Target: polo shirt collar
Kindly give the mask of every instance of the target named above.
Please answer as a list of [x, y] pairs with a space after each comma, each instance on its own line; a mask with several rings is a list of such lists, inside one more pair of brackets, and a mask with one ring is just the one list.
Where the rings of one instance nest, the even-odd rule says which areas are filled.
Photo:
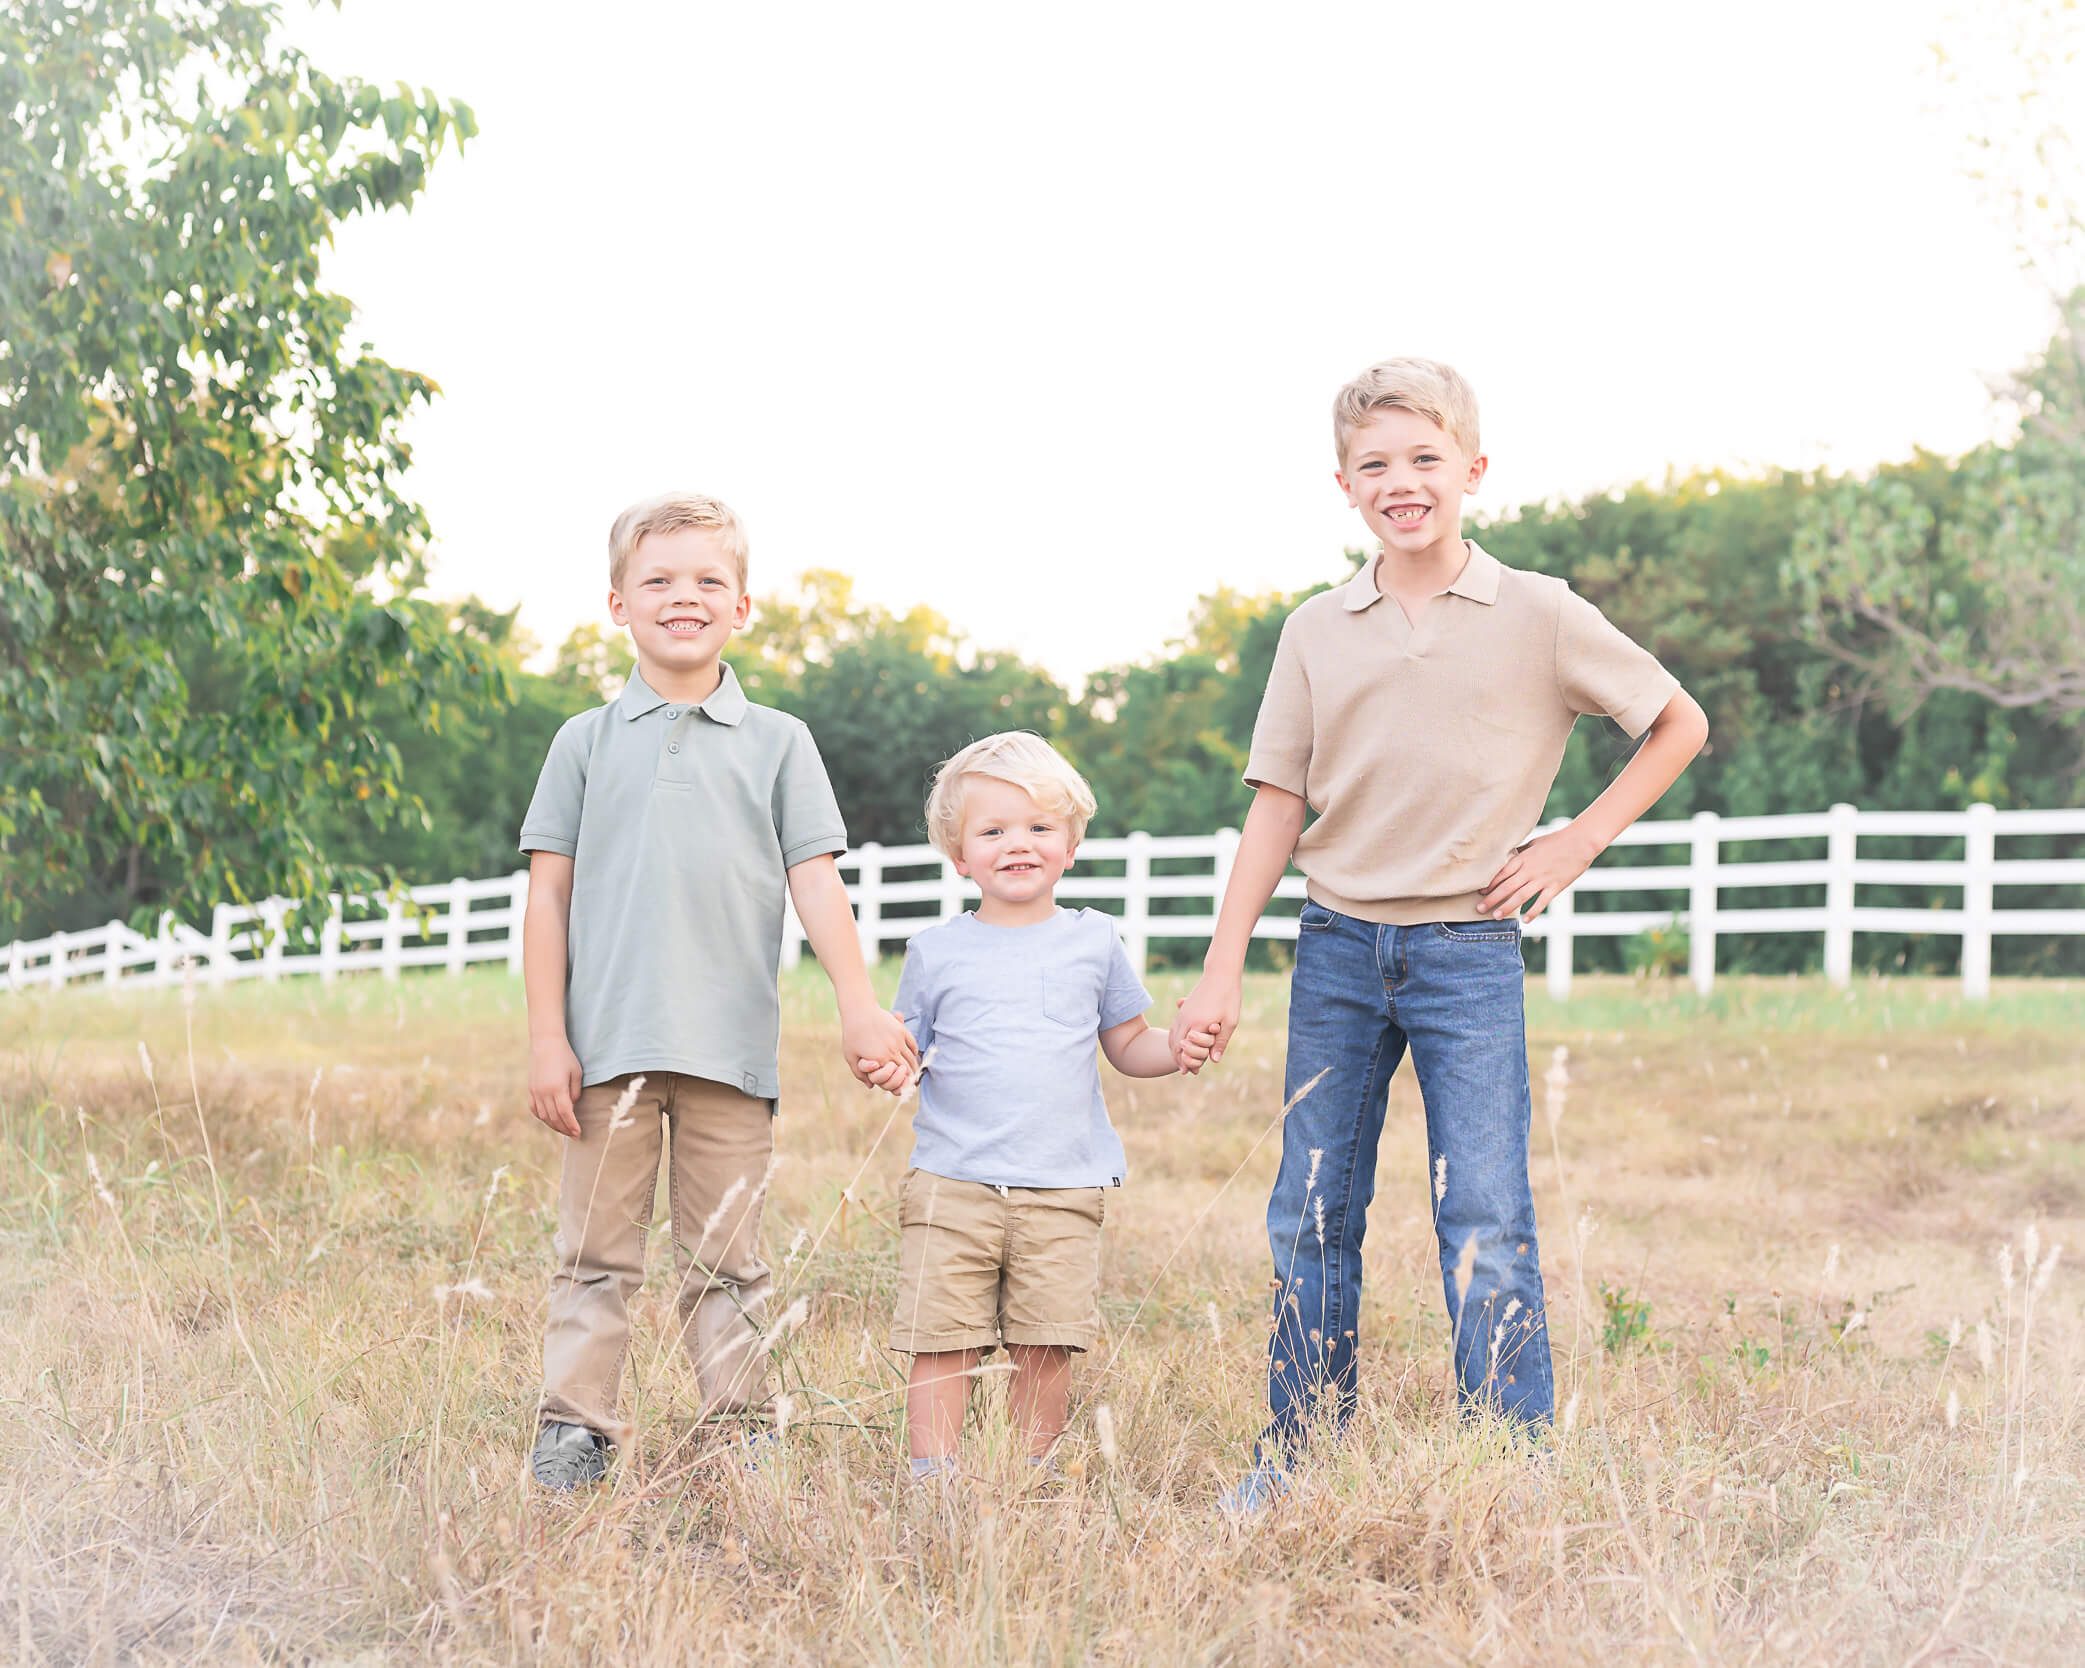
[[[699, 705], [699, 710], [714, 721], [730, 726], [737, 726], [745, 716], [749, 703], [729, 663], [722, 663], [722, 677], [715, 691]], [[618, 710], [625, 720], [636, 720], [666, 705], [668, 700], [651, 689], [634, 666], [617, 701]]]
[[[1488, 606], [1495, 604], [1499, 588], [1501, 564], [1471, 540], [1466, 540], [1469, 554], [1462, 571], [1443, 593], [1456, 595]], [[1381, 596], [1375, 577], [1376, 562], [1372, 560], [1340, 588], [1344, 608], [1350, 612], [1359, 612], [1373, 605]]]

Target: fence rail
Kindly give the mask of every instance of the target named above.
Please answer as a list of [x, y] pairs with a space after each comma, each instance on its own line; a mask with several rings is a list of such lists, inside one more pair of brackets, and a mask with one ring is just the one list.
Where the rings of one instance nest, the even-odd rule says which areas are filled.
[[[1547, 990], [1559, 1001], [1570, 995], [1574, 943], [1589, 937], [1627, 937], [1677, 921], [1687, 933], [1690, 981], [1704, 995], [1713, 987], [1718, 938], [1736, 934], [1823, 934], [1823, 969], [1838, 984], [1850, 978], [1857, 932], [1960, 937], [1963, 993], [1974, 1000], [1988, 995], [1992, 939], [2001, 935], [2085, 935], [2085, 908], [2001, 908], [1995, 895], [2001, 887], [2085, 888], [2085, 858], [1999, 857], [1998, 841], [2019, 837], [2085, 835], [2085, 809], [1999, 811], [1983, 803], [1959, 812], [1871, 812], [1841, 803], [1822, 813], [1641, 822], [1626, 830], [1611, 849], [1684, 847], [1685, 862], [1650, 865], [1602, 860], [1528, 928], [1528, 938], [1547, 941]], [[208, 934], [167, 917], [153, 937], [120, 923], [6, 946], [4, 987], [15, 990], [92, 981], [135, 988], [195, 977], [209, 983], [374, 970], [393, 978], [403, 969], [497, 962], [519, 971], [528, 876], [525, 870], [499, 877], [416, 886], [400, 899], [336, 899], [326, 920], [299, 922], [280, 900], [215, 908]], [[1058, 896], [1067, 904], [1120, 903], [1120, 929], [1135, 964], [1147, 966], [1152, 939], [1207, 940], [1240, 837], [1229, 829], [1201, 836], [1131, 836], [1086, 841]], [[978, 894], [933, 848], [868, 845], [840, 858], [865, 955], [873, 957], [966, 907]], [[1960, 839], [1962, 856], [1943, 859], [1863, 858], [1857, 844], [1863, 837]], [[1860, 903], [1859, 889], [1883, 884], [1949, 888], [1961, 892], [1960, 905], [1920, 908]], [[1822, 904], [1753, 908], [1727, 906], [1722, 894], [1764, 887], [1819, 887]], [[1726, 860], [1725, 844], [1823, 840], [1823, 858]], [[1593, 892], [1659, 898], [1656, 907], [1579, 909], [1578, 901]], [[1255, 937], [1294, 940], [1299, 929], [1293, 914], [1267, 914], [1255, 925]], [[792, 911], [784, 933], [783, 964], [799, 960], [804, 938]], [[1301, 902], [1304, 879], [1293, 872], [1280, 881], [1276, 898]], [[1154, 901], [1200, 900], [1198, 913], [1152, 912]], [[1195, 873], [1153, 873], [1154, 862], [1192, 861]]]

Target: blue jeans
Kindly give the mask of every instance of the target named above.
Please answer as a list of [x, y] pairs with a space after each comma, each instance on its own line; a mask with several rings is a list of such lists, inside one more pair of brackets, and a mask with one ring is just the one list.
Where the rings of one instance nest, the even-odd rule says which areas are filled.
[[[1282, 1161], [1266, 1216], [1279, 1293], [1269, 1358], [1269, 1399], [1274, 1419], [1262, 1444], [1293, 1453], [1320, 1411], [1342, 1425], [1355, 1407], [1363, 1242], [1391, 1076], [1409, 1046], [1424, 1103], [1430, 1158], [1424, 1183], [1436, 1232], [1461, 1402], [1530, 1424], [1548, 1423], [1553, 1412], [1553, 1380], [1528, 1167], [1531, 1108], [1523, 1004], [1523, 969], [1518, 922], [1430, 923], [1399, 927], [1350, 918], [1310, 901], [1303, 909], [1291, 996], [1285, 1097], [1326, 1073], [1285, 1118]], [[1456, 1289], [1466, 1254], [1466, 1290]]]

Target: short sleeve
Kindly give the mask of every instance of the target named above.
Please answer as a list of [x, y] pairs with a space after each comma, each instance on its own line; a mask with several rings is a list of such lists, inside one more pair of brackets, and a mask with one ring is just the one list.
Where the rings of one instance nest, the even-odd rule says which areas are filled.
[[908, 947], [901, 973], [899, 987], [894, 1007], [913, 1036], [923, 1059], [932, 1047], [937, 994], [926, 954], [917, 942]]
[[1151, 1007], [1152, 999], [1130, 962], [1125, 947], [1116, 932], [1113, 917], [1102, 916], [1106, 926], [1109, 952], [1108, 969], [1100, 1006], [1100, 1029], [1104, 1031], [1145, 1013]]
[[785, 869], [821, 855], [835, 855], [846, 850], [847, 840], [843, 820], [827, 774], [810, 732], [798, 722], [789, 725], [789, 739], [775, 783], [772, 811]]
[[554, 735], [521, 828], [518, 846], [524, 852], [545, 851], [569, 857], [576, 854], [584, 795], [591, 725], [599, 719], [601, 709], [569, 718]]
[[1284, 624], [1253, 730], [1244, 780], [1250, 787], [1270, 786], [1305, 797], [1312, 747], [1312, 714], [1308, 681], [1303, 667], [1296, 614]]
[[1649, 653], [1608, 621], [1592, 603], [1567, 590], [1560, 605], [1555, 642], [1555, 675], [1561, 698], [1573, 712], [1613, 718], [1633, 738], [1643, 733], [1679, 688], [1678, 680]]

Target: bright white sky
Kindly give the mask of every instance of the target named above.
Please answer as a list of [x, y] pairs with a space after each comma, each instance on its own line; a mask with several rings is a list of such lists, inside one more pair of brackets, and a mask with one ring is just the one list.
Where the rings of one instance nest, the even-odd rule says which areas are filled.
[[1994, 432], [1985, 386], [2047, 337], [2047, 306], [1959, 169], [1962, 120], [1943, 111], [1929, 51], [1950, 7], [1927, 0], [1757, 0], [1743, 8], [1671, 4], [1051, 4], [469, 4], [456, 0], [355, 0], [293, 20], [293, 36], [333, 73], [424, 85], [473, 105], [484, 130], [465, 156], [445, 155], [419, 208], [348, 229], [328, 269], [384, 355], [436, 377], [446, 398], [415, 426], [414, 485], [438, 532], [437, 591], [513, 605], [545, 642], [605, 613], [604, 532], [623, 503], [679, 483], [725, 496], [750, 526], [756, 595], [808, 566], [836, 566], [894, 609], [925, 601], [985, 645], [1018, 650], [1066, 678], [1157, 650], [1217, 583], [1253, 591], [1339, 576], [1363, 530], [1330, 481], [1329, 397], [1361, 365], [1401, 351], [1454, 361], [1479, 390], [1492, 469], [1476, 507], [1488, 512], [1697, 465], [1860, 467], [1917, 447], [1956, 452]]

